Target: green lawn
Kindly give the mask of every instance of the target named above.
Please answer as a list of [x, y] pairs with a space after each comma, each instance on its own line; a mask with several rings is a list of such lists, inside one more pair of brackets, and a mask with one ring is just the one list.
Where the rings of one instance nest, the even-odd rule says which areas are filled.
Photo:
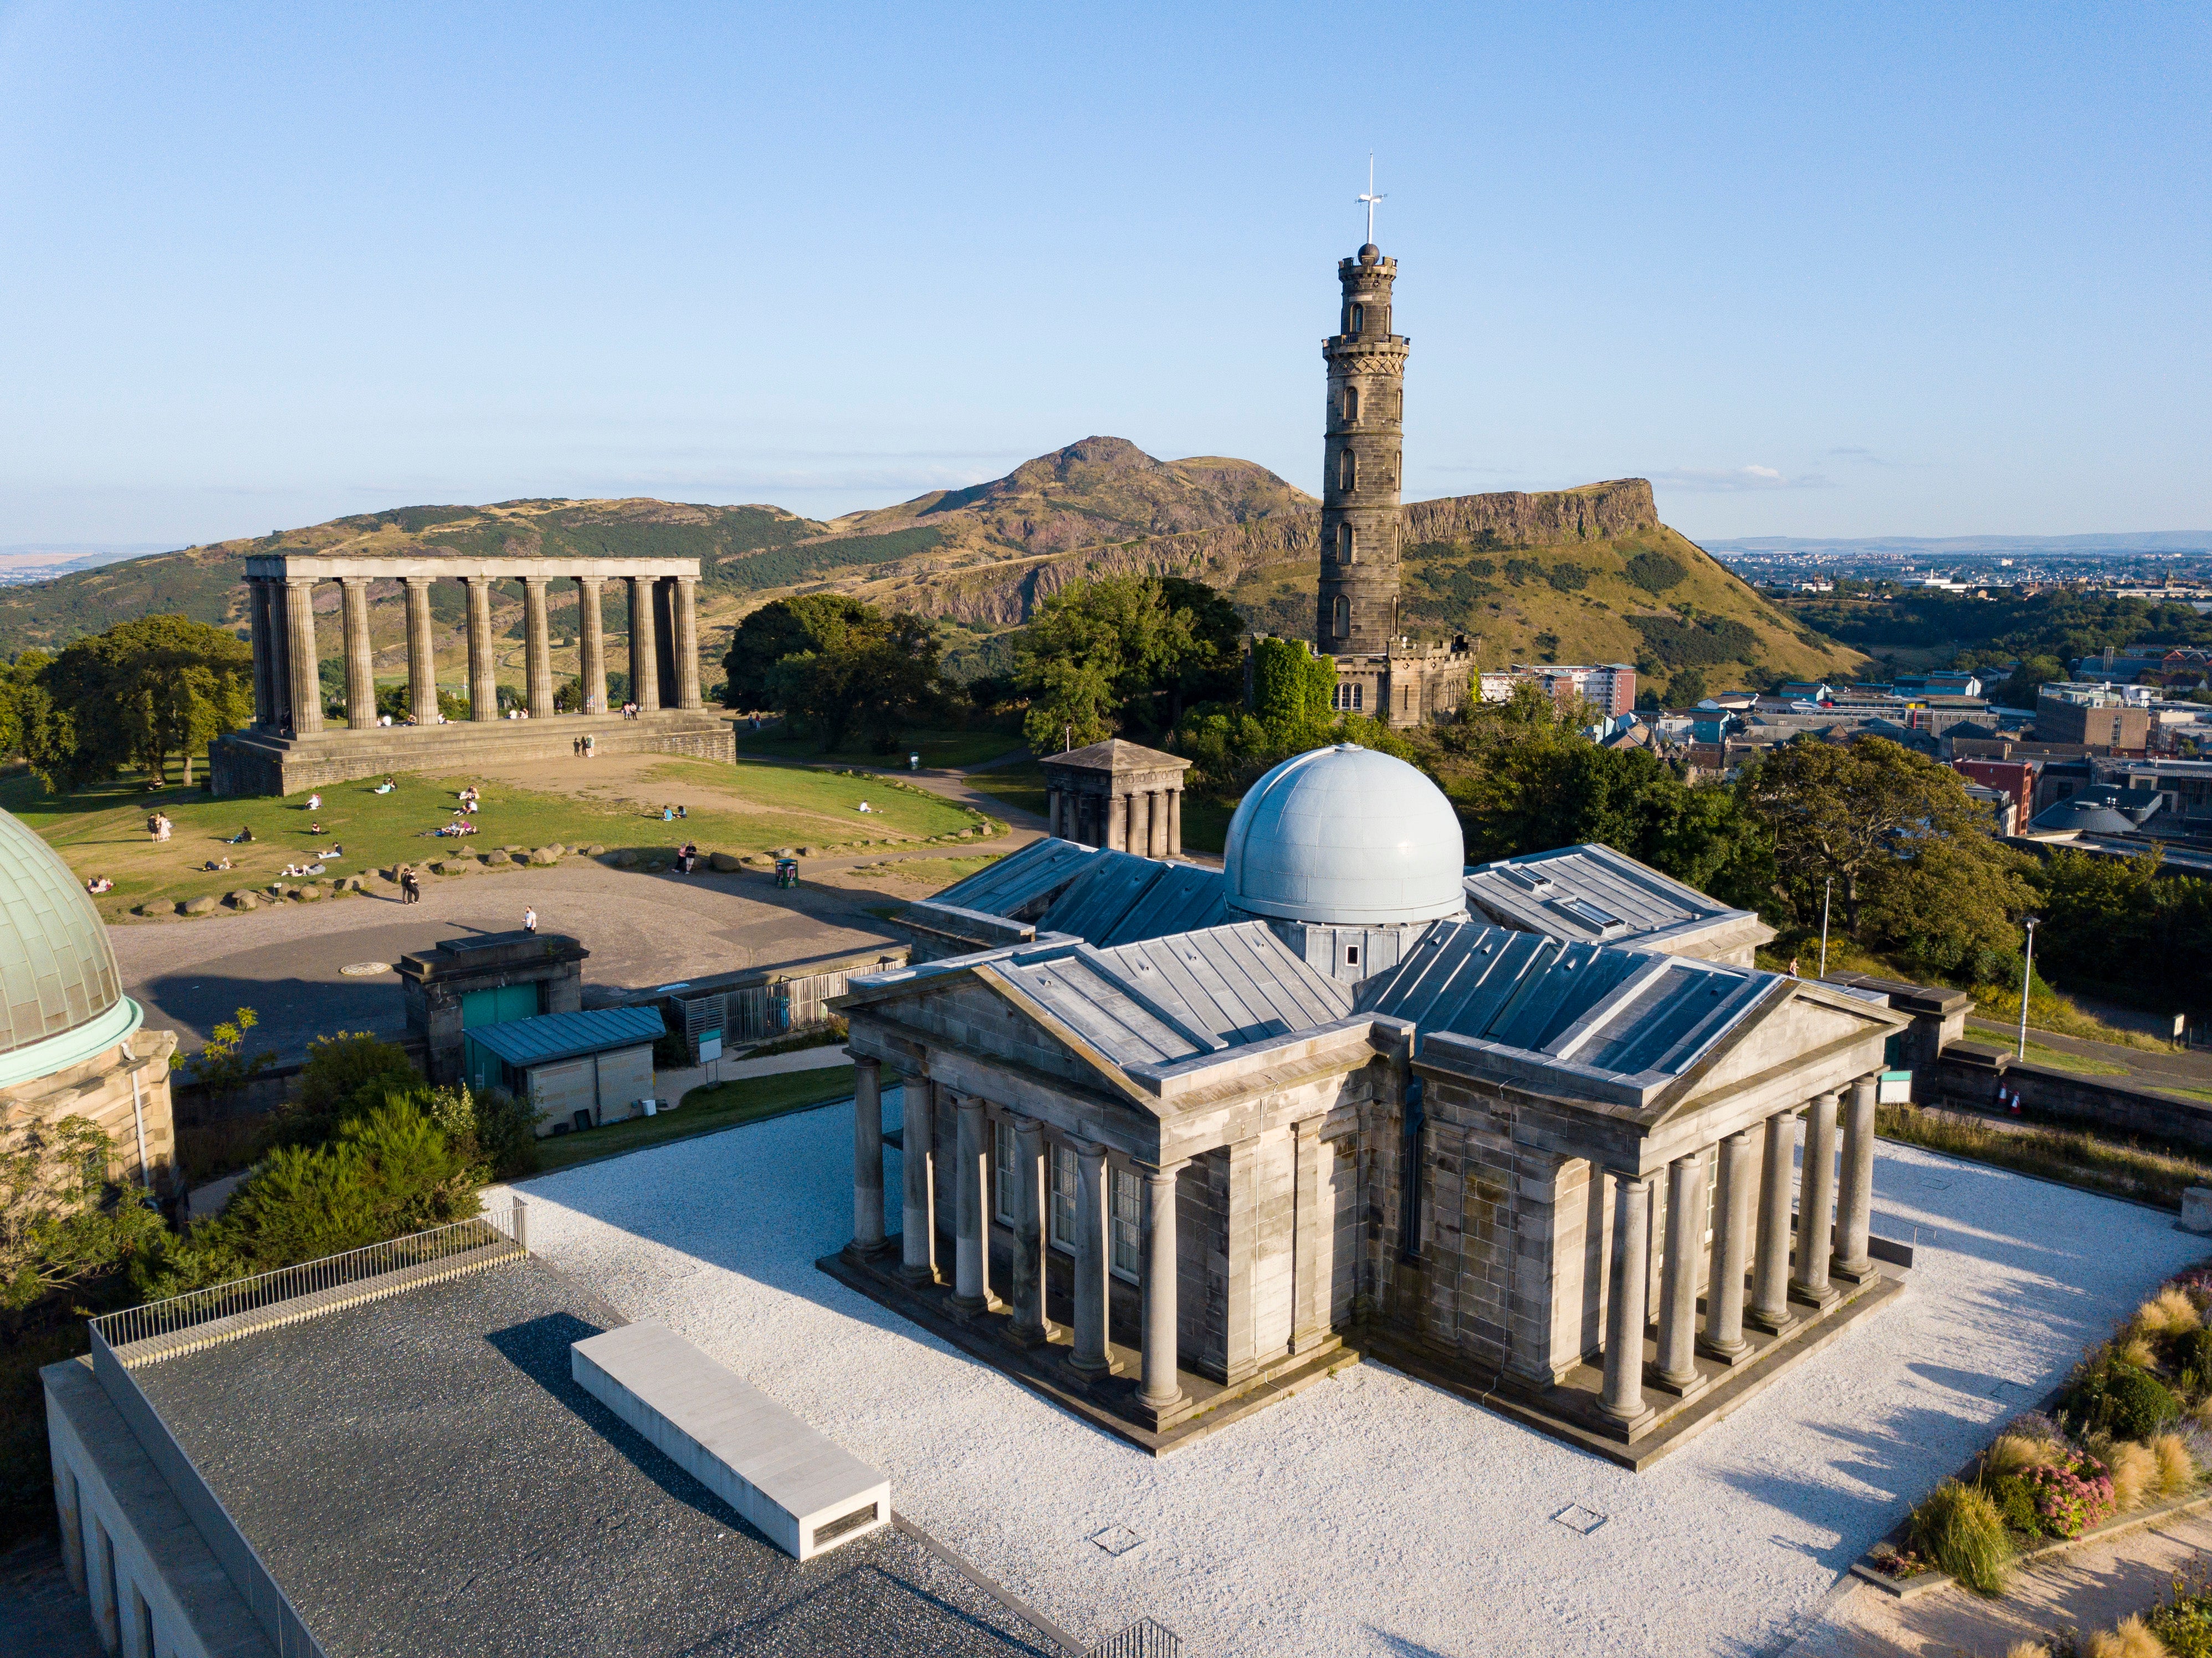
[[[225, 801], [177, 787], [150, 793], [130, 778], [57, 800], [25, 773], [0, 780], [0, 802], [52, 844], [81, 878], [107, 876], [116, 887], [94, 901], [106, 918], [118, 920], [136, 907], [265, 886], [307, 854], [342, 844], [344, 856], [326, 862], [326, 878], [453, 855], [480, 855], [499, 847], [592, 846], [664, 853], [688, 838], [705, 851], [768, 852], [786, 845], [820, 847], [898, 837], [925, 839], [982, 826], [979, 815], [922, 791], [823, 772], [763, 765], [672, 761], [652, 773], [655, 793], [687, 805], [687, 819], [668, 825], [645, 806], [567, 797], [485, 782], [477, 835], [458, 841], [428, 833], [449, 820], [460, 780], [399, 774], [393, 793], [378, 796], [368, 778], [324, 788], [320, 810], [309, 813], [304, 794]], [[145, 829], [145, 816], [157, 806], [176, 824], [168, 843], [153, 843]], [[254, 842], [235, 847], [226, 844], [246, 824], [253, 828]], [[207, 872], [202, 865], [228, 856], [233, 868]]]
[[895, 751], [882, 756], [872, 752], [863, 738], [853, 737], [841, 752], [827, 753], [812, 738], [785, 735], [780, 724], [757, 735], [749, 733], [741, 717], [737, 727], [738, 755], [903, 769], [908, 754], [919, 751], [924, 768], [963, 768], [999, 758], [1023, 746], [1020, 734], [983, 729], [919, 728], [904, 733]]
[[2026, 1058], [2031, 1062], [2086, 1076], [2126, 1076], [2131, 1074], [2128, 1067], [2054, 1048], [2031, 1041], [2027, 1043]]
[[648, 1118], [634, 1118], [586, 1131], [549, 1137], [538, 1142], [540, 1173], [550, 1172], [850, 1097], [854, 1090], [854, 1067], [845, 1066], [743, 1079], [691, 1089], [677, 1109]]
[[1047, 810], [1047, 789], [1042, 768], [1032, 761], [976, 774], [969, 780], [977, 792], [1043, 818]]

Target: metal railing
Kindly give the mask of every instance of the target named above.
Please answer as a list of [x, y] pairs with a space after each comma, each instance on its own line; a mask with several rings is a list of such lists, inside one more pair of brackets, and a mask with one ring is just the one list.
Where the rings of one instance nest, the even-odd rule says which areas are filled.
[[1089, 1649], [1084, 1658], [1180, 1658], [1182, 1644], [1179, 1636], [1149, 1617], [1140, 1619]]
[[507, 1243], [527, 1247], [524, 1204], [518, 1197], [508, 1212], [486, 1214], [344, 1253], [213, 1286], [92, 1319], [92, 1327], [111, 1348], [125, 1349], [133, 1344], [360, 1283], [387, 1274], [437, 1263], [490, 1245]]

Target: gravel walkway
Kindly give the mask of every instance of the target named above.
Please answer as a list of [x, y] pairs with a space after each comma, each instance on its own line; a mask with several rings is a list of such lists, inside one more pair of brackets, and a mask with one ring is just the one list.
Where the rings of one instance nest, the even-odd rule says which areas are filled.
[[[1897, 1145], [1879, 1149], [1875, 1230], [1921, 1246], [1908, 1296], [1692, 1445], [1640, 1477], [1618, 1470], [1376, 1365], [1365, 1365], [1159, 1462], [1087, 1428], [838, 1285], [811, 1265], [849, 1236], [850, 1106], [833, 1106], [532, 1181], [533, 1246], [632, 1315], [661, 1317], [832, 1436], [889, 1469], [897, 1507], [1064, 1627], [1091, 1642], [1146, 1613], [1180, 1632], [1191, 1658], [1291, 1654], [1771, 1654], [1811, 1627], [1848, 1564], [2008, 1416], [2056, 1383], [2076, 1354], [2161, 1278], [2206, 1252], [2160, 1214]], [[1607, 1517], [1586, 1536], [1552, 1518], [1577, 1503]], [[1143, 1540], [1116, 1556], [1087, 1540], [1116, 1526]]]

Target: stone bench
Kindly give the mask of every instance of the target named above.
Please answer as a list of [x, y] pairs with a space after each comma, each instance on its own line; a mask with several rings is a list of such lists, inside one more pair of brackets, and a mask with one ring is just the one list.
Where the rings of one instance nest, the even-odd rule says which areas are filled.
[[804, 1560], [890, 1523], [890, 1508], [887, 1477], [852, 1455], [661, 1324], [647, 1321], [623, 1327], [571, 1345], [573, 1377], [578, 1383], [789, 1554]]

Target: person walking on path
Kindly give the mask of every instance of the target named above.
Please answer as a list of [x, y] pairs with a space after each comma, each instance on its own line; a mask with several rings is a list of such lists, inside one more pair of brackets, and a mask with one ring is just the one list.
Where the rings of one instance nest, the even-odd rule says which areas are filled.
[[410, 866], [402, 871], [401, 880], [404, 903], [414, 903], [419, 901], [420, 896], [419, 880], [416, 872]]
[[537, 932], [538, 918], [534, 908], [526, 907], [523, 920], [523, 927], [526, 933], [533, 934]]

